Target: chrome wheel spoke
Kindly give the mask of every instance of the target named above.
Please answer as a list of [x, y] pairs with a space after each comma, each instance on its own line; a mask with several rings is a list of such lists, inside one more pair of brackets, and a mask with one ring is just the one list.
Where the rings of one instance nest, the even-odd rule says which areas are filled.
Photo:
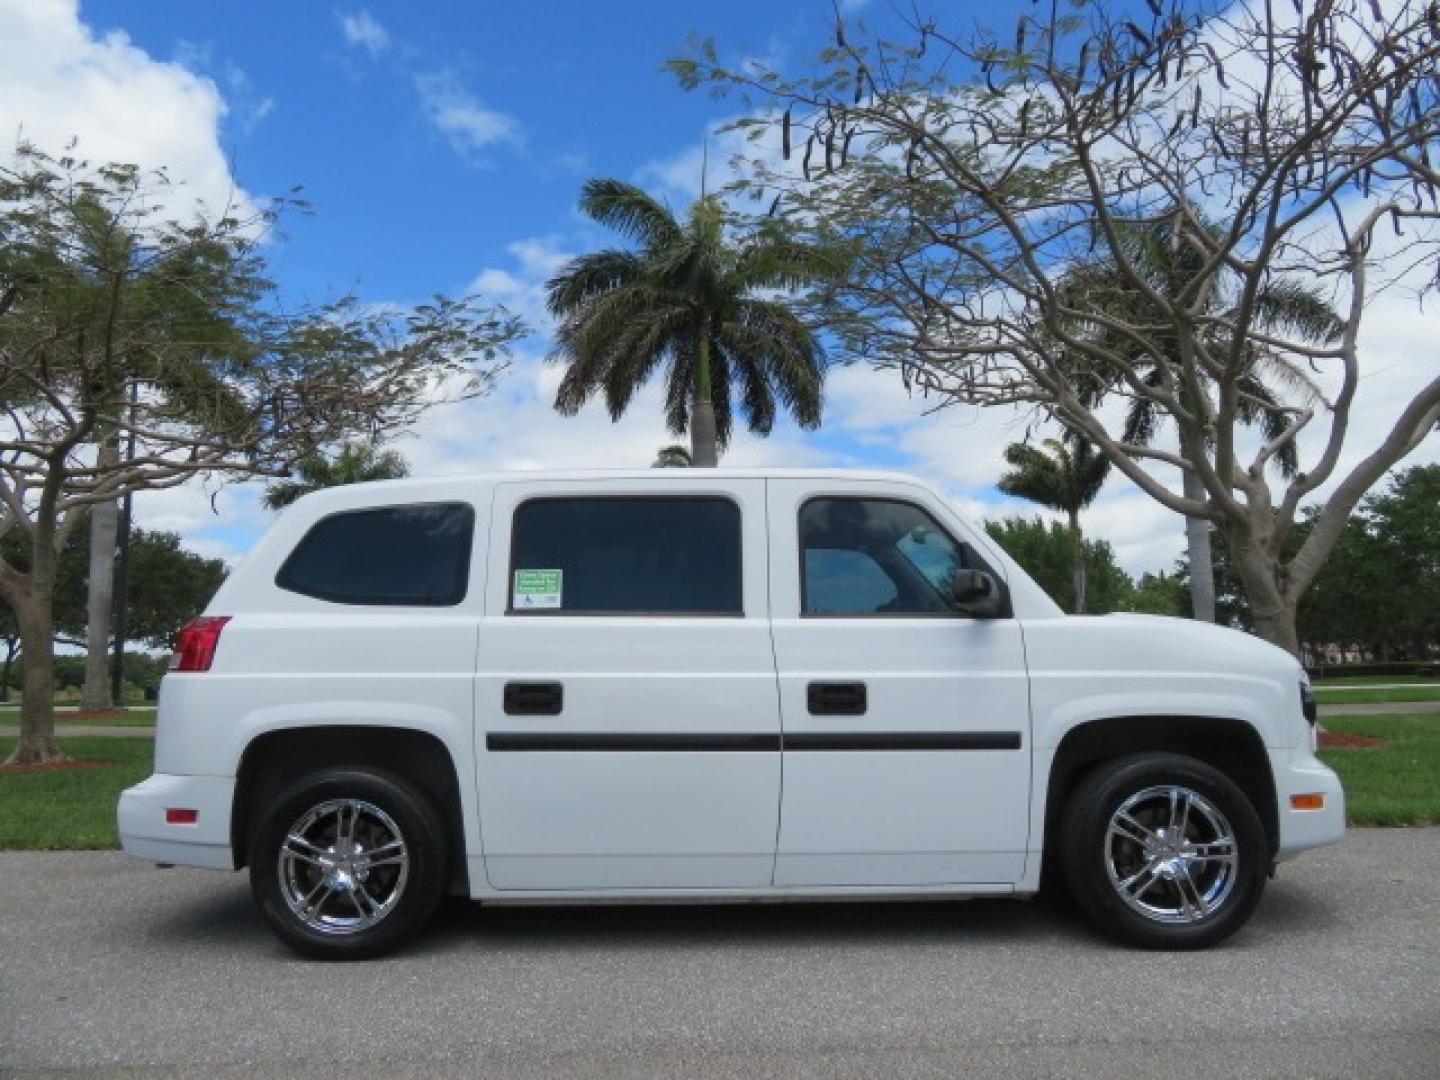
[[321, 856], [325, 854], [323, 850], [303, 837], [292, 834], [287, 836], [282, 847], [282, 852], [290, 857], [297, 858], [312, 865], [319, 865]]
[[[306, 897], [303, 903], [303, 909], [307, 916], [313, 917], [321, 910], [335, 890], [334, 885], [329, 885], [326, 878], [322, 877], [316, 885]], [[320, 893], [318, 900], [314, 898]]]
[[1189, 814], [1193, 799], [1193, 793], [1172, 788], [1170, 796], [1170, 813], [1169, 824], [1172, 835], [1179, 839], [1183, 839], [1187, 833]]
[[1150, 889], [1159, 878], [1160, 873], [1153, 863], [1147, 865], [1139, 871], [1119, 883], [1121, 890], [1136, 900]]
[[1197, 887], [1188, 867], [1182, 864], [1179, 872], [1175, 878], [1175, 883], [1183, 911], [1190, 921], [1197, 921], [1206, 915], [1206, 904]]
[[1152, 831], [1127, 814], [1117, 813], [1111, 823], [1109, 829], [1112, 834], [1122, 837], [1142, 846], [1147, 846], [1154, 842], [1155, 836]]
[[351, 891], [351, 898], [363, 918], [373, 920], [381, 910], [382, 905], [373, 898], [361, 882], [356, 881]]
[[[359, 808], [355, 803], [342, 803], [337, 809], [337, 846], [353, 844], [355, 830], [358, 822]], [[350, 813], [348, 825], [346, 819], [346, 810]]]

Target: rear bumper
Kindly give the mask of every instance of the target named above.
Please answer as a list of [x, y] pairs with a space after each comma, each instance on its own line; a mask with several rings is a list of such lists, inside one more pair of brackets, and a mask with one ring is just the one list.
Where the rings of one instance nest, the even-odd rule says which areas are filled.
[[[121, 793], [117, 809], [117, 824], [123, 850], [133, 857], [153, 862], [217, 869], [234, 870], [235, 864], [230, 839], [230, 822], [235, 782], [233, 778], [202, 776], [181, 776], [158, 773]], [[184, 808], [196, 811], [195, 824], [168, 824], [165, 812], [171, 808]]]
[[[1338, 842], [1345, 833], [1345, 795], [1339, 778], [1331, 769], [1316, 758], [1307, 746], [1282, 755], [1284, 760], [1273, 760], [1277, 792], [1280, 842], [1277, 855], [1280, 860], [1288, 859], [1306, 850]], [[1320, 794], [1324, 796], [1323, 808], [1314, 810], [1295, 810], [1291, 804], [1291, 795]]]

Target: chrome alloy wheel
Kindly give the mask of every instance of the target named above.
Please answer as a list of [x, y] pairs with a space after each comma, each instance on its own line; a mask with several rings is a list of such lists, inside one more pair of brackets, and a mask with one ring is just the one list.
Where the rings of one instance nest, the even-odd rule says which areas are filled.
[[329, 935], [355, 934], [373, 928], [395, 908], [406, 886], [410, 863], [407, 846], [393, 818], [372, 803], [354, 799], [334, 799], [313, 806], [292, 825], [281, 842], [278, 864], [281, 893], [292, 914], [310, 929]]
[[1194, 790], [1182, 786], [1162, 785], [1144, 789], [1125, 800], [1110, 818], [1105, 837], [1105, 859], [1110, 884], [1129, 907], [1150, 920], [1166, 924], [1198, 924], [1218, 911], [1235, 888], [1238, 866], [1238, 846], [1232, 826], [1215, 804]]

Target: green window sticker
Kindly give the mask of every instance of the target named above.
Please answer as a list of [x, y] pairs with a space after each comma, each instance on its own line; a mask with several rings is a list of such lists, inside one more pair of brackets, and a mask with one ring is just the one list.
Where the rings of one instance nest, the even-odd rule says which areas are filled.
[[559, 569], [540, 569], [536, 570], [515, 570], [514, 575], [512, 605], [515, 610], [558, 609], [562, 607], [563, 589], [563, 571]]

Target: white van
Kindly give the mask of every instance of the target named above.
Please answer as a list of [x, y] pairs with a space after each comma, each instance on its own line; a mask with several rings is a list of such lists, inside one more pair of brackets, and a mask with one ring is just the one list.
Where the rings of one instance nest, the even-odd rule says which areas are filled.
[[1345, 805], [1336, 775], [1315, 758], [1315, 710], [1301, 666], [1285, 652], [1239, 632], [1182, 620], [1137, 616], [1067, 617], [1008, 556], [929, 488], [907, 476], [837, 471], [647, 470], [494, 475], [353, 485], [309, 495], [285, 512], [181, 637], [160, 695], [154, 776], [122, 794], [117, 817], [125, 851], [156, 863], [249, 870], [256, 901], [277, 934], [305, 954], [338, 958], [380, 955], [421, 929], [447, 891], [494, 903], [1031, 895], [1052, 874], [1105, 932], [1138, 945], [1185, 948], [1218, 942], [1247, 920], [1276, 861], [1342, 837]]

